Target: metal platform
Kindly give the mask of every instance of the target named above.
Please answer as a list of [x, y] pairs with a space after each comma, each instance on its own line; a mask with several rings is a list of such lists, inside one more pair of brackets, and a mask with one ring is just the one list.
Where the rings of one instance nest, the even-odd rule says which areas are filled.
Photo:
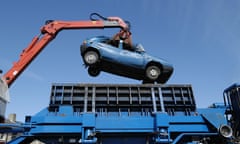
[[178, 112], [182, 112], [187, 115], [196, 110], [196, 106], [191, 85], [151, 85], [153, 84], [143, 85], [139, 84], [139, 85], [134, 84], [130, 85], [122, 84], [53, 84], [51, 91], [50, 106], [51, 111], [56, 111], [59, 106], [64, 105], [72, 105], [75, 112], [96, 112], [102, 114], [108, 114], [112, 112], [126, 112], [130, 115], [135, 114], [143, 115], [148, 113], [165, 112], [171, 115], [174, 115]]

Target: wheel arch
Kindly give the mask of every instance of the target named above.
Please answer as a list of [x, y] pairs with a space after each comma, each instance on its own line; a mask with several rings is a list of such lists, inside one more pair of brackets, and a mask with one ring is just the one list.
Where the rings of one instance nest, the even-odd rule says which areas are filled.
[[159, 67], [162, 72], [163, 68], [163, 67], [161, 63], [155, 61], [151, 61], [146, 65], [145, 70], [146, 70], [149, 66], [154, 65]]
[[82, 54], [82, 56], [84, 56], [86, 52], [91, 51], [95, 51], [101, 59], [101, 56], [99, 50], [97, 50], [97, 49], [92, 47], [88, 47]]

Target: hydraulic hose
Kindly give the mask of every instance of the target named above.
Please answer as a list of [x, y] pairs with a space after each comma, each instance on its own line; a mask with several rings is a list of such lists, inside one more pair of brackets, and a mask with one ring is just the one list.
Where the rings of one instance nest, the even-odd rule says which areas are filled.
[[[97, 13], [91, 13], [90, 16], [90, 20], [95, 21], [99, 20], [99, 18], [102, 19], [103, 20], [107, 20], [107, 18]], [[96, 15], [98, 18], [94, 18]]]

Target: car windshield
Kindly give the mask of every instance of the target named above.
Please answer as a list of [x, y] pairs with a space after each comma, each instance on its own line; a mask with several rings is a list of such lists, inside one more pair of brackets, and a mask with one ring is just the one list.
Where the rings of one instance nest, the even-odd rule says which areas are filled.
[[136, 51], [141, 52], [145, 52], [144, 47], [143, 48], [142, 44], [137, 44], [136, 47]]

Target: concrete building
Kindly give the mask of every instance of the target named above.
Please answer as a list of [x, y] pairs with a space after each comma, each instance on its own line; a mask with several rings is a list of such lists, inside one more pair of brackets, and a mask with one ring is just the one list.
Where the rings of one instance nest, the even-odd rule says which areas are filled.
[[8, 103], [10, 99], [9, 95], [8, 88], [7, 84], [0, 78], [0, 123], [3, 123], [4, 121], [5, 114], [7, 103]]

